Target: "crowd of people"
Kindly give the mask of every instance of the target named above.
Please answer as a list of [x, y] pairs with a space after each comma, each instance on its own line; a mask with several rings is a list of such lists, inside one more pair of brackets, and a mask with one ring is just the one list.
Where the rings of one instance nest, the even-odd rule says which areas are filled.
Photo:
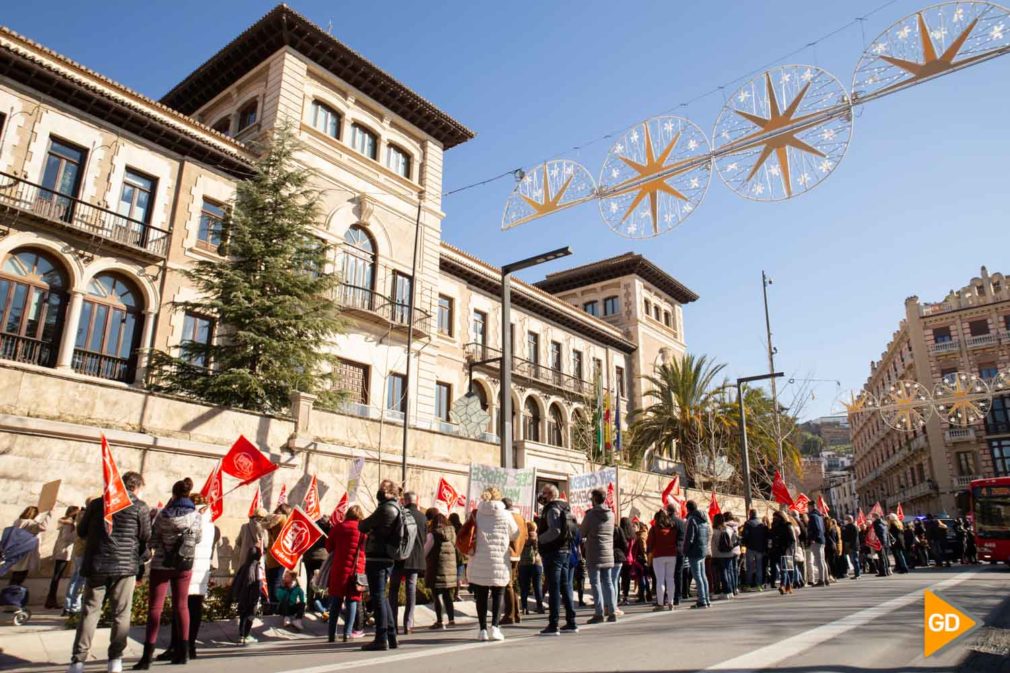
[[[279, 614], [282, 627], [301, 631], [307, 610], [326, 622], [329, 642], [363, 639], [369, 626], [373, 636], [361, 649], [372, 651], [398, 648], [398, 637], [413, 634], [421, 582], [436, 614], [428, 630], [455, 628], [455, 603], [466, 589], [474, 595], [480, 641], [504, 641], [504, 626], [519, 623], [532, 612], [548, 615], [542, 636], [579, 633], [576, 604], [585, 607], [587, 577], [594, 612], [586, 623], [618, 622], [629, 602], [651, 603], [653, 611], [669, 611], [688, 601], [692, 609], [708, 609], [714, 600], [728, 600], [742, 592], [775, 590], [786, 596], [806, 586], [828, 586], [843, 578], [908, 572], [912, 568], [977, 562], [970, 522], [956, 519], [948, 525], [931, 515], [905, 523], [894, 514], [836, 520], [813, 508], [803, 513], [783, 509], [762, 517], [753, 509], [742, 523], [732, 512], [718, 512], [711, 518], [692, 501], [672, 504], [656, 512], [650, 521], [615, 517], [602, 489], [591, 492], [591, 505], [579, 523], [555, 485], [546, 484], [538, 495], [539, 515], [527, 521], [498, 489], [490, 486], [464, 520], [443, 504], [421, 511], [416, 495], [385, 479], [377, 490], [375, 510], [367, 516], [360, 505], [349, 506], [341, 521], [322, 518], [316, 523], [325, 533], [301, 558], [308, 585], [303, 589], [297, 571], [285, 568], [269, 551], [293, 511], [284, 503], [270, 513], [260, 507], [241, 528], [235, 544], [236, 571], [231, 579], [230, 597], [238, 613], [237, 642], [256, 643], [251, 629], [258, 614]], [[144, 483], [138, 472], [122, 475], [132, 505], [105, 520], [101, 497], [65, 511], [52, 555], [56, 563], [45, 606], [78, 616], [70, 673], [82, 673], [104, 602], [108, 601], [112, 623], [108, 671], [122, 671], [135, 585], [148, 573], [147, 623], [143, 652], [132, 670], [147, 670], [155, 660], [183, 664], [195, 657], [205, 600], [216, 563], [220, 537], [207, 505], [187, 478], [175, 483], [167, 506], [152, 511], [139, 496]], [[13, 525], [37, 536], [47, 529], [52, 516], [29, 506]], [[167, 592], [172, 591], [170, 647], [154, 656]], [[11, 584], [20, 584], [39, 561], [38, 548], [12, 567]], [[58, 601], [59, 580], [68, 567], [72, 574], [63, 602]]]

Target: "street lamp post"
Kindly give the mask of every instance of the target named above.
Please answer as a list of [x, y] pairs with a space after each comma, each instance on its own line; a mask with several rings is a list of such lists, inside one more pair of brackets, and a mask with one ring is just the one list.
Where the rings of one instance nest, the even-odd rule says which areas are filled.
[[773, 373], [737, 378], [736, 385], [738, 399], [741, 442], [741, 449], [743, 461], [745, 508], [745, 515], [749, 515], [752, 502], [750, 467], [746, 423], [746, 413], [743, 392], [743, 384], [750, 382], [770, 379], [773, 383], [776, 378], [784, 376], [782, 372], [771, 372]]
[[[773, 280], [762, 270], [762, 278], [764, 311], [766, 326], [768, 360], [769, 364], [769, 375], [775, 371], [774, 358], [776, 350], [773, 344], [767, 290], [768, 286], [773, 284]], [[773, 413], [775, 437], [777, 447], [779, 472], [784, 474], [783, 446], [780, 423], [776, 381], [774, 376], [769, 376], [771, 380], [771, 394], [773, 405]]]
[[512, 349], [510, 312], [511, 308], [511, 292], [510, 277], [512, 273], [557, 259], [571, 255], [572, 251], [568, 246], [501, 266], [502, 338], [502, 348], [499, 409], [501, 414], [500, 425], [500, 446], [502, 467], [513, 468], [511, 374], [513, 353]]

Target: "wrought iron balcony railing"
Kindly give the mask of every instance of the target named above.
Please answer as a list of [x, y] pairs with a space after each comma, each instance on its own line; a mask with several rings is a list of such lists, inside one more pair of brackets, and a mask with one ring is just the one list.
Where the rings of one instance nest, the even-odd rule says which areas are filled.
[[166, 256], [170, 232], [115, 212], [57, 192], [7, 173], [0, 172], [0, 208], [7, 208], [30, 214], [47, 222], [95, 236], [124, 247], [153, 257], [162, 258]]
[[[591, 394], [593, 387], [592, 382], [575, 377], [545, 365], [513, 356], [512, 361], [512, 375], [530, 382], [553, 387], [569, 393], [584, 395]], [[500, 350], [475, 342], [464, 345], [465, 356], [469, 364], [498, 358], [498, 361], [487, 362], [480, 366], [497, 371], [502, 354]]]
[[77, 373], [109, 380], [127, 382], [133, 381], [133, 365], [132, 358], [126, 359], [75, 348], [72, 360], [72, 368]]
[[0, 359], [48, 367], [55, 366], [57, 357], [58, 345], [50, 342], [12, 334], [0, 333]]
[[[372, 289], [348, 284], [340, 284], [336, 290], [336, 301], [343, 309], [365, 313], [378, 317], [391, 324], [406, 327], [409, 321], [409, 304], [396, 301], [377, 292]], [[431, 313], [414, 305], [414, 329], [426, 334], [430, 329]]]

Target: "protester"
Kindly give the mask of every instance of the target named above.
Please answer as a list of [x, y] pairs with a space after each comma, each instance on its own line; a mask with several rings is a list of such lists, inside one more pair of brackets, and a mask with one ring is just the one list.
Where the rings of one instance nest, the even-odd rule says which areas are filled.
[[236, 563], [234, 567], [239, 568], [245, 566], [253, 549], [259, 548], [262, 554], [268, 549], [269, 537], [266, 526], [269, 515], [265, 508], [259, 507], [241, 528], [235, 542]]
[[936, 567], [946, 566], [950, 567], [951, 563], [946, 552], [945, 545], [947, 534], [947, 527], [943, 522], [936, 518], [931, 514], [926, 514], [925, 531], [927, 540], [929, 544], [929, 549], [935, 560]]
[[[615, 608], [615, 614], [618, 618], [624, 614], [620, 608], [621, 602], [621, 596], [623, 569], [627, 562], [630, 548], [630, 537], [618, 523], [613, 530], [613, 552], [614, 564], [611, 569], [610, 577], [613, 588], [613, 592]], [[625, 604], [626, 600], [627, 590], [625, 590]], [[625, 517], [623, 521], [628, 521]]]
[[[686, 503], [688, 513], [684, 544], [684, 553], [686, 554], [692, 578], [696, 586], [697, 598], [694, 608], [705, 608], [710, 607], [709, 586], [705, 571], [705, 559], [708, 553], [710, 536], [710, 527], [705, 513], [698, 509], [696, 504], [693, 500]], [[659, 593], [657, 589], [657, 598]]]
[[647, 553], [651, 556], [656, 582], [654, 591], [655, 599], [654, 611], [673, 610], [676, 597], [676, 582], [675, 578], [676, 562], [678, 554], [678, 539], [677, 530], [666, 511], [661, 510], [656, 513], [653, 527], [648, 531], [647, 540]]
[[[467, 571], [469, 583], [474, 590], [479, 628], [478, 641], [494, 640], [499, 642], [505, 638], [499, 623], [503, 591], [510, 581], [510, 542], [518, 536], [518, 524], [501, 501], [501, 493], [497, 487], [489, 487], [481, 494], [477, 509], [471, 516], [475, 517], [476, 529], [474, 552], [470, 558]], [[488, 594], [491, 598], [491, 630], [487, 629]]]
[[811, 508], [807, 515], [807, 536], [810, 552], [811, 563], [813, 567], [809, 568], [810, 578], [816, 586], [827, 586], [831, 584], [825, 552], [826, 536], [826, 529], [823, 515], [815, 508]]
[[390, 575], [394, 565], [394, 553], [399, 540], [400, 531], [399, 522], [400, 510], [396, 503], [398, 487], [389, 479], [380, 482], [376, 495], [377, 507], [370, 516], [359, 522], [359, 530], [368, 536], [365, 544], [366, 564], [365, 569], [368, 582], [368, 590], [372, 600], [375, 619], [375, 637], [372, 643], [364, 645], [361, 649], [371, 651], [393, 649], [398, 647], [396, 635], [396, 622], [391, 620], [391, 612], [389, 604], [385, 597]]
[[264, 547], [257, 545], [252, 547], [244, 557], [244, 561], [238, 569], [232, 582], [231, 595], [231, 603], [237, 603], [238, 625], [238, 642], [242, 645], [256, 643], [257, 639], [252, 635], [251, 631], [257, 607], [264, 596], [263, 585], [266, 580], [263, 558]]
[[[455, 600], [459, 600], [459, 590], [462, 582], [465, 577], [465, 566], [466, 560], [464, 555], [462, 555], [457, 548], [456, 553], [456, 561], [457, 565], [456, 576], [456, 586], [453, 598]], [[458, 513], [454, 512], [449, 515], [448, 520], [450, 524], [453, 528], [456, 535], [458, 537], [463, 524]]]
[[772, 516], [771, 539], [771, 549], [772, 557], [775, 561], [778, 574], [778, 589], [780, 594], [792, 594], [795, 575], [794, 569], [796, 545], [796, 536], [792, 525], [781, 511], [775, 511]]
[[585, 607], [584, 594], [585, 580], [587, 576], [587, 572], [584, 548], [584, 540], [580, 530], [576, 527], [574, 533], [573, 542], [570, 546], [569, 569], [569, 581], [578, 597], [578, 603], [579, 607]]
[[401, 584], [405, 584], [405, 605], [403, 625], [403, 631], [405, 635], [413, 633], [417, 582], [419, 574], [425, 570], [424, 535], [426, 524], [425, 515], [418, 509], [416, 493], [409, 491], [403, 494], [402, 500], [404, 512], [414, 518], [418, 535], [407, 559], [394, 563], [389, 586], [389, 599], [393, 631], [397, 630], [399, 607], [399, 592]]
[[713, 534], [712, 553], [713, 560], [717, 562], [720, 586], [724, 599], [729, 599], [739, 594], [739, 572], [740, 544], [737, 521], [731, 512], [721, 513], [722, 519], [718, 535]]
[[432, 592], [436, 621], [429, 628], [440, 631], [455, 625], [455, 613], [453, 601], [453, 592], [456, 585], [456, 555], [455, 551], [456, 533], [443, 511], [437, 508], [430, 508], [426, 513], [427, 525], [425, 539], [423, 546], [426, 560], [425, 577], [425, 586]]
[[877, 556], [877, 576], [884, 577], [891, 575], [891, 570], [888, 556], [891, 550], [890, 546], [890, 535], [887, 526], [883, 517], [876, 513], [871, 515], [873, 530], [880, 544], [880, 548], [876, 550]]
[[838, 523], [834, 518], [829, 517], [825, 517], [825, 552], [826, 560], [831, 577], [836, 581], [845, 577], [847, 573], [847, 567], [844, 556], [841, 552], [842, 548], [841, 533]]
[[74, 541], [71, 552], [72, 565], [70, 581], [67, 588], [62, 616], [77, 615], [81, 609], [81, 597], [85, 583], [85, 579], [81, 574], [83, 558], [87, 540], [77, 535], [77, 528], [84, 516], [87, 507], [93, 498], [86, 499], [85, 508], [80, 508], [75, 517], [74, 530]]
[[282, 583], [277, 592], [278, 610], [283, 619], [282, 627], [290, 627], [296, 631], [301, 631], [304, 627], [303, 620], [306, 607], [306, 596], [298, 581], [298, 573], [289, 569], [283, 573]]
[[52, 554], [52, 558], [54, 563], [53, 572], [45, 604], [45, 609], [55, 609], [59, 607], [57, 595], [59, 583], [66, 568], [70, 564], [73, 547], [77, 539], [76, 528], [76, 517], [81, 507], [71, 506], [65, 510], [65, 515], [58, 520], [58, 531]]
[[[651, 566], [648, 549], [648, 527], [640, 523], [637, 529], [633, 546], [634, 563], [633, 570], [633, 576], [637, 584], [638, 603], [652, 602], [653, 598], [651, 581], [652, 575], [650, 571]], [[679, 593], [674, 598], [679, 600]]]
[[861, 573], [861, 561], [860, 556], [861, 548], [859, 536], [859, 530], [851, 515], [845, 516], [845, 524], [842, 530], [843, 551], [847, 557], [849, 563], [852, 567], [854, 580], [859, 578]]
[[193, 486], [192, 479], [186, 478], [175, 483], [172, 488], [172, 498], [163, 510], [158, 512], [153, 522], [149, 544], [152, 554], [149, 588], [147, 622], [143, 657], [134, 665], [133, 670], [147, 670], [150, 665], [159, 630], [162, 611], [167, 592], [171, 586], [174, 620], [183, 636], [172, 660], [172, 664], [186, 664], [189, 658], [189, 614], [188, 603], [189, 587], [197, 547], [201, 541], [203, 530], [202, 520], [190, 496]]
[[[325, 619], [322, 593], [313, 586], [312, 579], [325, 562], [328, 555], [326, 544], [330, 531], [330, 521], [328, 516], [320, 516], [314, 523], [323, 533], [303, 555], [302, 560], [308, 585], [307, 590], [307, 607], [320, 618]], [[321, 578], [319, 586], [325, 586], [326, 580]]]
[[343, 521], [332, 525], [325, 542], [325, 550], [333, 556], [328, 577], [320, 579], [326, 585], [329, 598], [328, 623], [328, 642], [335, 642], [337, 624], [343, 610], [344, 627], [342, 634], [343, 643], [355, 635], [354, 626], [361, 599], [358, 577], [366, 572], [365, 556], [364, 552], [365, 536], [359, 531], [359, 523], [363, 516], [362, 508], [355, 504], [347, 509]]
[[[549, 617], [547, 626], [539, 633], [545, 636], [556, 636], [562, 631], [569, 633], [578, 633], [569, 568], [571, 547], [575, 541], [577, 530], [568, 503], [560, 499], [557, 487], [552, 484], [545, 484], [538, 498], [538, 503], [543, 507], [537, 530], [539, 545], [548, 586], [549, 599], [548, 604]], [[563, 602], [565, 610], [565, 625], [559, 629], [561, 606]]]
[[764, 562], [765, 552], [768, 546], [769, 531], [767, 525], [759, 518], [756, 509], [751, 509], [748, 514], [748, 519], [744, 524], [741, 536], [741, 541], [746, 550], [745, 560], [746, 564], [746, 573], [744, 591], [762, 591], [764, 582]]
[[40, 513], [37, 506], [29, 506], [23, 510], [19, 518], [14, 521], [13, 527], [25, 530], [35, 536], [35, 543], [33, 548], [12, 566], [9, 585], [22, 585], [29, 573], [37, 571], [41, 562], [40, 546], [42, 533], [46, 531], [52, 514], [51, 512]]
[[502, 501], [510, 515], [516, 520], [518, 535], [510, 542], [510, 580], [505, 589], [504, 598], [504, 611], [501, 621], [501, 625], [517, 624], [521, 622], [521, 616], [519, 602], [515, 587], [517, 582], [518, 566], [522, 551], [526, 543], [527, 533], [526, 523], [521, 514], [514, 509], [512, 501], [508, 498], [503, 498]]
[[128, 640], [133, 594], [137, 577], [140, 572], [151, 534], [151, 520], [148, 506], [138, 496], [144, 483], [140, 474], [131, 471], [123, 474], [122, 480], [132, 505], [112, 515], [111, 533], [107, 529], [104, 514], [104, 498], [96, 498], [89, 503], [77, 527], [77, 534], [86, 541], [81, 567], [81, 575], [86, 578], [80, 618], [77, 627], [69, 673], [82, 673], [90, 651], [93, 638], [107, 594], [112, 624], [108, 654], [108, 672], [116, 673], [122, 672], [122, 656]]
[[[672, 604], [675, 608], [679, 606], [681, 599], [689, 599], [689, 592], [691, 575], [684, 549], [684, 543], [686, 539], [687, 525], [686, 519], [681, 516], [681, 510], [679, 506], [672, 503], [667, 505], [666, 510], [676, 531], [677, 541], [677, 550], [674, 574], [674, 594]], [[656, 587], [657, 579], [653, 571], [651, 575], [652, 586]]]
[[628, 517], [621, 517], [619, 524], [615, 533], [615, 568], [614, 574], [615, 580], [615, 594], [618, 598], [618, 606], [627, 605], [629, 598], [632, 575], [632, 567], [634, 563], [634, 552], [635, 532]]
[[896, 514], [892, 513], [887, 515], [887, 533], [889, 540], [891, 552], [894, 559], [896, 573], [903, 574], [909, 573], [909, 569], [905, 558], [904, 529], [902, 522], [899, 520]]
[[594, 599], [594, 615], [587, 623], [592, 624], [606, 621], [617, 622], [614, 589], [611, 577], [611, 570], [614, 565], [614, 516], [612, 510], [605, 504], [606, 494], [602, 489], [593, 489], [590, 495], [592, 507], [586, 511], [580, 526], [580, 531], [585, 541], [587, 567]]
[[521, 554], [518, 569], [518, 578], [520, 590], [520, 599], [523, 615], [529, 615], [529, 609], [528, 599], [532, 589], [536, 606], [535, 611], [539, 614], [544, 614], [545, 610], [543, 604], [543, 580], [544, 570], [542, 560], [540, 555], [536, 524], [528, 521], [525, 525], [527, 529], [527, 538]]
[[[265, 563], [267, 579], [267, 587], [270, 604], [275, 608], [277, 601], [277, 589], [280, 587], [285, 569], [272, 554], [265, 553]], [[267, 520], [266, 524], [268, 539], [265, 551], [270, 549], [274, 544], [292, 512], [292, 508], [286, 504], [280, 504], [275, 509], [272, 517]]]

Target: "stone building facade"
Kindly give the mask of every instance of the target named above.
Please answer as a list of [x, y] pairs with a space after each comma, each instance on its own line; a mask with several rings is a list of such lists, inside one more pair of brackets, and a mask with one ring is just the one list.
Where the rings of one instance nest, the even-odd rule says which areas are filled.
[[[945, 418], [933, 412], [923, 427], [904, 433], [887, 426], [877, 412], [856, 413], [851, 418], [855, 473], [860, 501], [865, 504], [878, 501], [892, 508], [900, 502], [907, 514], [944, 511], [956, 514], [955, 495], [966, 488], [972, 479], [1010, 474], [1010, 419], [1007, 394], [996, 389], [991, 409], [984, 420], [962, 427], [948, 424]], [[879, 360], [871, 363], [870, 375], [863, 389], [879, 399], [886, 394], [889, 386], [900, 380], [915, 380], [932, 392], [944, 377], [959, 372], [975, 374], [995, 385], [1010, 366], [1010, 293], [1005, 276], [982, 269], [979, 276], [938, 303], [921, 303], [914, 295], [905, 301], [905, 316]]]

